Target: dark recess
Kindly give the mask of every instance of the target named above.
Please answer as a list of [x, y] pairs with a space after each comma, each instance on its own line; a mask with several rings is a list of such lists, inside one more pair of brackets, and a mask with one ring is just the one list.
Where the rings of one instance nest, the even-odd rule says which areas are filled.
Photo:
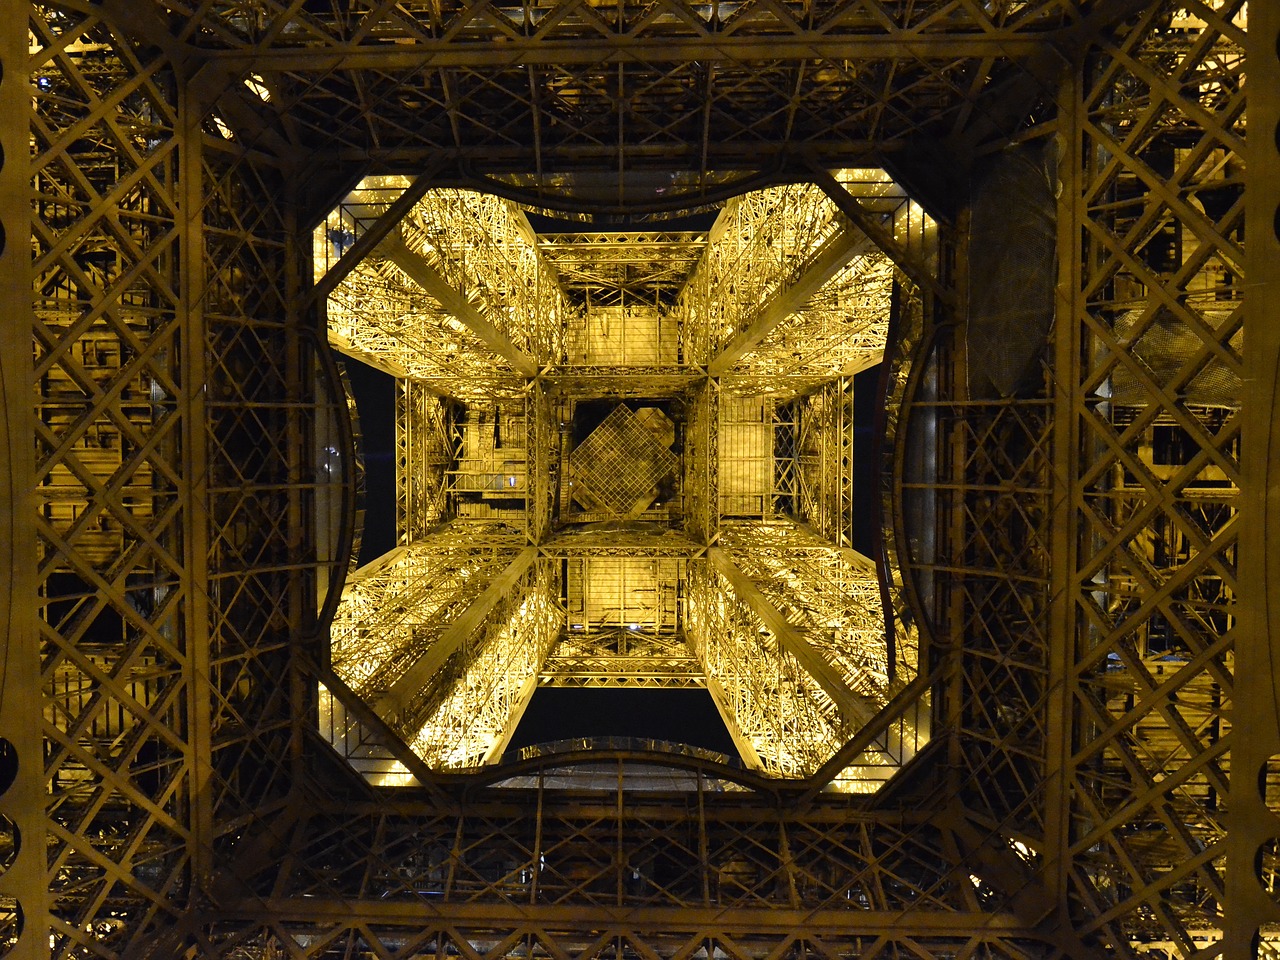
[[873, 507], [876, 493], [873, 488], [874, 480], [874, 425], [876, 409], [881, 400], [879, 395], [881, 364], [855, 374], [853, 386], [854, 428], [852, 473], [854, 513], [850, 537], [853, 548], [868, 557], [873, 557], [873, 524], [877, 515]]
[[396, 545], [395, 482], [395, 381], [391, 376], [357, 360], [345, 357], [342, 361], [356, 402], [362, 437], [360, 449], [364, 459], [366, 478], [364, 525], [358, 562], [361, 566], [377, 559]]
[[507, 749], [514, 749], [535, 744], [582, 737], [631, 737], [673, 741], [714, 750], [737, 758], [737, 752], [709, 693], [704, 690], [539, 688], [534, 695]]

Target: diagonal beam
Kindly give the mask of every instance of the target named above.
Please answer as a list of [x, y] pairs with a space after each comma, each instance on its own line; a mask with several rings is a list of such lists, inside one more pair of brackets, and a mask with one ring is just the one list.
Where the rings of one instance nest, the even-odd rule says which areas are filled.
[[424, 174], [418, 176], [390, 206], [371, 224], [360, 230], [355, 243], [326, 273], [308, 294], [309, 304], [324, 301], [349, 274], [387, 238], [412, 209], [431, 185], [432, 176]]
[[485, 619], [499, 601], [508, 593], [537, 557], [537, 548], [529, 547], [522, 551], [504, 571], [492, 580], [486, 588], [446, 629], [435, 642], [423, 652], [377, 703], [375, 709], [380, 716], [387, 717], [403, 709], [414, 695], [420, 690]]
[[741, 331], [709, 364], [708, 373], [712, 376], [722, 376], [730, 371], [733, 365], [780, 324], [797, 311], [846, 265], [855, 257], [870, 252], [875, 246], [861, 230], [846, 228], [827, 240], [813, 257], [799, 277], [791, 284], [779, 290], [762, 305], [745, 330]]
[[377, 249], [501, 357], [511, 363], [518, 372], [530, 378], [537, 376], [539, 370], [537, 363], [502, 333], [458, 291], [420, 254], [409, 247], [399, 233], [390, 233], [381, 243]]
[[507, 719], [502, 731], [494, 741], [484, 758], [483, 763], [487, 765], [497, 762], [505, 752], [538, 686], [540, 670], [535, 670], [525, 681]]
[[828, 170], [816, 164], [810, 164], [810, 174], [814, 183], [818, 185], [845, 217], [852, 221], [860, 231], [923, 291], [930, 291], [941, 303], [951, 303], [955, 296], [939, 282], [930, 268], [895, 239], [890, 229], [868, 210], [834, 178]]
[[386, 749], [434, 796], [443, 797], [434, 781], [435, 773], [422, 758], [406, 745], [403, 738], [357, 694], [329, 667], [322, 667], [310, 659], [304, 659], [304, 668], [323, 684], [351, 717], [364, 727], [373, 740]]
[[720, 546], [708, 549], [708, 555], [716, 570], [727, 579], [735, 592], [754, 612], [774, 635], [782, 647], [793, 656], [837, 705], [844, 716], [866, 725], [881, 707], [874, 699], [852, 690], [838, 670], [815, 650], [800, 631], [790, 623]]

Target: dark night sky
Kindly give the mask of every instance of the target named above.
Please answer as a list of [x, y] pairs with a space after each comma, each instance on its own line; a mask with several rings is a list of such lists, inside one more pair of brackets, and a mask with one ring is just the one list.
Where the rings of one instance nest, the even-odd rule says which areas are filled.
[[855, 504], [865, 504], [866, 508], [855, 512], [850, 536], [855, 550], [873, 559], [872, 548], [872, 525], [875, 514], [872, 509], [874, 449], [873, 436], [875, 410], [880, 401], [878, 394], [882, 365], [879, 364], [854, 376], [854, 435], [853, 496]]
[[376, 559], [394, 546], [396, 537], [394, 448], [395, 444], [395, 380], [388, 375], [355, 359], [343, 357], [342, 362], [355, 397], [363, 439], [362, 450], [366, 470], [365, 519], [359, 562], [363, 565]]
[[[578, 737], [626, 736], [676, 741], [736, 755], [732, 742], [709, 694], [704, 690], [605, 690], [570, 688], [542, 688], [536, 691], [509, 748]], [[342, 358], [359, 411], [366, 471], [365, 524], [359, 561], [362, 566], [382, 555], [395, 545], [394, 443], [395, 439], [395, 386], [392, 377], [350, 358]], [[877, 366], [855, 376], [854, 479], [855, 502], [867, 503], [872, 484], [873, 424], [880, 370]], [[872, 512], [859, 512], [852, 533], [854, 548], [870, 556]]]

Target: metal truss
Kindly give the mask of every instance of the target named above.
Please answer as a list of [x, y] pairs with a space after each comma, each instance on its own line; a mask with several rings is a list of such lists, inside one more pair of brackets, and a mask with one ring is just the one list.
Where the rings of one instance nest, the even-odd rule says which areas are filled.
[[686, 531], [691, 537], [704, 544], [714, 541], [719, 522], [718, 464], [719, 458], [718, 432], [720, 395], [718, 381], [708, 378], [692, 393], [688, 408], [684, 447], [684, 506]]
[[662, 634], [643, 632], [627, 627], [576, 633], [570, 625], [570, 633], [560, 641], [544, 664], [538, 682], [547, 686], [610, 688], [702, 688], [705, 683], [699, 662], [692, 656], [683, 639], [674, 633]]
[[396, 486], [397, 542], [403, 546], [420, 541], [450, 514], [448, 474], [452, 450], [447, 402], [427, 390], [418, 380], [401, 379], [396, 381]]
[[851, 727], [830, 694], [768, 628], [759, 612], [740, 597], [726, 576], [706, 562], [689, 565], [687, 577], [688, 606], [685, 632], [690, 646], [702, 664], [708, 688], [745, 763], [752, 767], [775, 775], [802, 777], [817, 770], [851, 734]]
[[795, 486], [797, 514], [829, 542], [848, 547], [852, 544], [853, 509], [853, 386], [851, 378], [841, 378], [827, 383], [819, 390], [796, 400]]
[[1071, 157], [1114, 158], [1072, 164], [1064, 182], [1061, 222], [1085, 253], [1064, 281], [1071, 311], [1054, 347], [1073, 362], [1054, 371], [1055, 455], [1061, 469], [1055, 518], [1053, 648], [1064, 657], [1063, 706], [1081, 719], [1074, 736], [1053, 759], [1063, 789], [1061, 816], [1049, 825], [1062, 888], [1078, 930], [1122, 942], [1152, 941], [1171, 954], [1186, 954], [1217, 938], [1225, 905], [1225, 803], [1230, 757], [1239, 531], [1241, 327], [1244, 321], [1243, 186], [1239, 164], [1245, 131], [1243, 3], [1146, 10], [1136, 28], [1100, 46], [1096, 68], [1078, 75], [1063, 93], [1064, 132]]
[[[469, 525], [447, 530], [392, 551], [358, 571], [347, 583], [331, 629], [331, 654], [333, 669], [348, 685], [374, 699], [390, 690], [435, 638], [431, 635], [444, 632], [484, 591], [491, 580], [516, 561], [521, 544], [497, 527], [486, 537]], [[485, 600], [490, 610], [495, 598]]]
[[[1266, 505], [1276, 349], [1262, 286], [1275, 280], [1277, 14], [1260, 3], [1247, 36], [1243, 0], [965, 3], [840, 0], [823, 6], [537, 5], [0, 2], [9, 29], [0, 42], [2, 364], [11, 575], [0, 710], [0, 953], [8, 957], [558, 957], [1174, 958], [1267, 956], [1276, 941], [1277, 732], [1266, 617], [1274, 518]], [[671, 391], [689, 395], [685, 531], [645, 543], [688, 566], [685, 631], [754, 770], [673, 752], [661, 764], [687, 777], [681, 789], [643, 790], [629, 777], [656, 752], [569, 753], [522, 760], [519, 783], [439, 776], [403, 742], [437, 720], [474, 732], [470, 757], [498, 751], [552, 635], [558, 560], [631, 549], [529, 523], [493, 530], [474, 518], [447, 533], [482, 555], [530, 558], [459, 627], [453, 661], [473, 712], [452, 710], [447, 684], [416, 700], [386, 684], [395, 730], [324, 664], [328, 627], [349, 558], [352, 490], [317, 439], [346, 420], [315, 294], [314, 219], [367, 170], [399, 175], [430, 159], [438, 182], [615, 213], [710, 204], [750, 186], [808, 180], [894, 268], [898, 358], [891, 358], [886, 485], [898, 502], [887, 521], [894, 641], [918, 631], [921, 670], [863, 727], [782, 642], [806, 639], [764, 576], [773, 556], [718, 515], [719, 375]], [[1057, 302], [1040, 387], [985, 401], [966, 391], [963, 230], [936, 244], [906, 199], [812, 167], [884, 162], [923, 196], [942, 194], [1008, 141], [1055, 144]], [[478, 391], [538, 458], [556, 445], [540, 424], [555, 386], [512, 373], [512, 393]], [[519, 322], [482, 314], [535, 361], [561, 356], [541, 293]], [[708, 364], [742, 332], [692, 322], [680, 340], [688, 363]], [[315, 726], [318, 715], [343, 728], [340, 747], [410, 787], [392, 794], [362, 777]], [[548, 786], [566, 765], [591, 765], [612, 783], [576, 793]], [[432, 329], [469, 352], [484, 340], [430, 308]], [[514, 276], [529, 277], [518, 218], [502, 234]], [[369, 230], [396, 204], [389, 192], [352, 220]], [[420, 295], [381, 255], [387, 295]], [[1245, 152], [1244, 48], [1250, 47], [1250, 151]], [[804, 515], [824, 540], [837, 521]]]
[[881, 362], [890, 322], [893, 268], [885, 256], [859, 256], [848, 264], [812, 298], [771, 331], [720, 380], [726, 392], [741, 394], [765, 391], [775, 395], [808, 393], [820, 388], [836, 376], [851, 376]]
[[[703, 254], [707, 238], [706, 231], [599, 231], [587, 233], [560, 233], [539, 235], [538, 251], [554, 268], [567, 297], [581, 310], [597, 307], [622, 307], [639, 304], [659, 308], [672, 306], [692, 269]], [[570, 345], [567, 362], [574, 363], [576, 353]]]
[[[871, 697], [885, 697], [889, 685], [889, 666], [879, 580], [874, 562], [850, 549], [838, 547], [793, 522], [734, 522], [723, 525], [719, 544], [751, 580], [826, 659], [837, 666], [852, 688]], [[895, 664], [902, 686], [916, 675], [918, 651], [912, 650]]]
[[411, 748], [432, 766], [468, 768], [492, 761], [502, 754], [535, 688], [546, 657], [561, 634], [563, 614], [559, 604], [558, 572], [554, 564], [540, 563], [526, 570], [519, 581], [505, 588], [506, 596], [482, 629], [469, 635], [443, 668], [434, 675], [448, 680], [447, 692], [430, 700], [430, 710], [422, 710], [423, 723], [410, 740]]
[[338, 349], [377, 368], [429, 385], [437, 384], [436, 390], [461, 400], [518, 397], [523, 381], [514, 371], [496, 366], [494, 356], [480, 337], [457, 320], [390, 265], [365, 260], [340, 283], [328, 300], [328, 325], [330, 340]]
[[786, 319], [852, 258], [862, 237], [856, 230], [849, 229], [822, 189], [809, 183], [753, 191], [727, 202], [714, 225], [705, 252], [689, 278], [678, 302], [686, 338], [684, 355], [700, 362], [710, 363], [712, 372], [719, 375]]
[[[350, 162], [377, 155], [394, 168], [446, 159], [472, 184], [482, 182], [535, 199], [570, 188], [583, 199], [623, 213], [636, 198], [680, 208], [719, 192], [719, 199], [740, 192], [756, 171], [781, 169], [797, 155], [856, 157], [899, 152], [923, 137], [940, 140], [965, 132], [984, 96], [999, 98], [1011, 84], [1044, 84], [1020, 65], [1059, 46], [1074, 49], [1108, 20], [1065, 0], [952, 5], [891, 0], [842, 0], [812, 11], [790, 6], [696, 7], [669, 0], [652, 7], [600, 9], [583, 0], [558, 4], [553, 15], [535, 3], [498, 4], [483, 13], [459, 3], [356, 9], [328, 0], [298, 13], [287, 6], [266, 5], [195, 8], [175, 1], [159, 4], [173, 24], [175, 52], [198, 51], [214, 76], [254, 74], [272, 94], [269, 105], [245, 86], [234, 89], [256, 113], [278, 118], [283, 134], [302, 151], [319, 147]], [[619, 174], [600, 184], [599, 170]], [[986, 67], [970, 76], [970, 62]]]
[[[425, 194], [398, 226], [408, 251], [420, 258], [439, 280], [428, 292], [438, 296], [445, 290], [460, 304], [448, 303], [454, 317], [464, 320], [473, 308], [502, 341], [533, 364], [522, 371], [531, 376], [541, 364], [558, 360], [563, 352], [563, 331], [571, 309], [564, 299], [554, 271], [538, 252], [536, 240], [525, 216], [514, 204], [492, 195], [460, 190], [433, 190]], [[406, 268], [402, 258], [392, 257], [399, 266]]]

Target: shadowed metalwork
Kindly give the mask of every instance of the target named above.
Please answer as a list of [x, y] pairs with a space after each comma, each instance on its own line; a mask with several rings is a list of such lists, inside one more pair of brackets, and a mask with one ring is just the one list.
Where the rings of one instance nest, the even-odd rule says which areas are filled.
[[[0, 956], [19, 958], [691, 957], [1031, 958], [1267, 956], [1280, 936], [1276, 891], [1280, 734], [1270, 654], [1276, 516], [1268, 505], [1278, 346], [1262, 293], [1280, 278], [1277, 11], [1241, 0], [839, 0], [724, 3], [504, 2], [0, 0], [8, 30], [0, 44], [0, 266], [8, 587], [0, 710]], [[676, 684], [695, 669], [713, 690], [745, 762], [654, 744], [570, 744], [496, 762], [541, 670], [556, 683]], [[1011, 156], [1052, 200], [1035, 251], [1056, 251], [1047, 334], [1019, 333], [1018, 377], [971, 377], [987, 352], [967, 349], [969, 306], [990, 320], [1026, 294], [970, 274], [970, 214]], [[640, 529], [575, 528], [564, 498], [573, 410], [595, 398], [661, 409], [680, 432], [679, 463]], [[357, 509], [354, 437], [329, 338], [399, 378], [399, 552], [348, 576]], [[886, 353], [872, 557], [852, 553], [851, 376]], [[629, 647], [613, 584], [640, 564], [685, 591], [679, 618], [659, 599], [625, 608], [653, 621]], [[578, 596], [600, 629], [571, 639], [568, 598]], [[358, 619], [337, 607], [398, 577]], [[750, 442], [760, 483], [721, 451]], [[360, 644], [392, 651], [364, 671]]]

